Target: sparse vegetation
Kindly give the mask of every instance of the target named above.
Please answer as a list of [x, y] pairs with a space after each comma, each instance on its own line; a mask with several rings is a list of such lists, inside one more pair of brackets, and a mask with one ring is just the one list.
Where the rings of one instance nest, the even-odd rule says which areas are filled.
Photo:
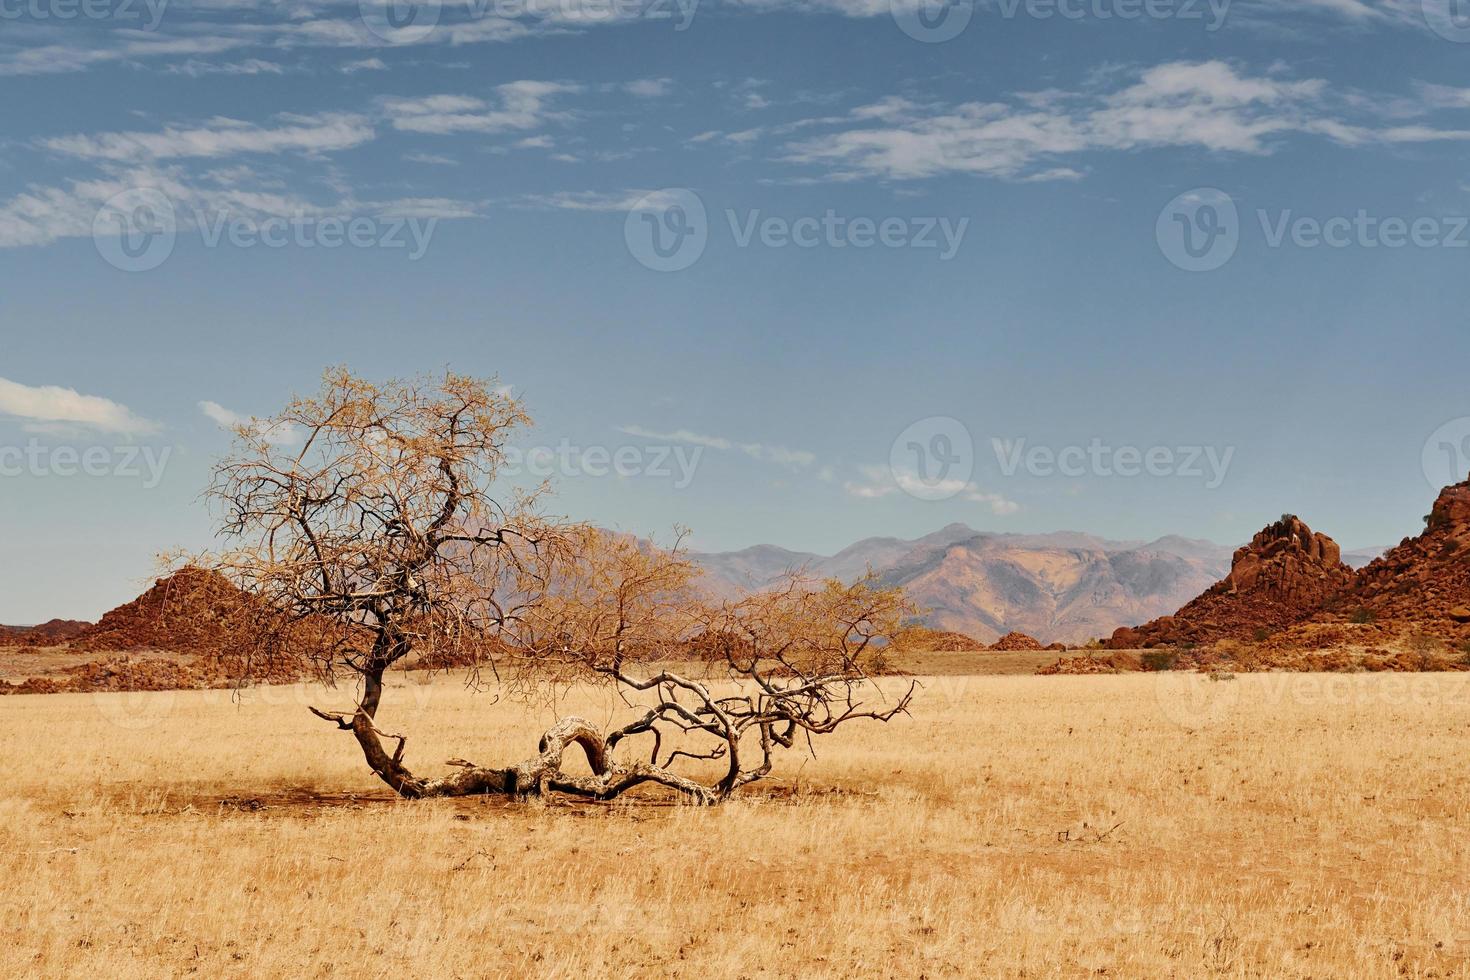
[[[1470, 782], [1454, 778], [1465, 756], [1461, 677], [1243, 675], [1228, 684], [1179, 673], [1078, 678], [950, 678], [931, 681], [901, 741], [885, 726], [843, 727], [801, 771], [758, 785], [717, 812], [654, 805], [638, 791], [613, 804], [458, 799], [402, 803], [341, 746], [341, 735], [305, 713], [325, 692], [309, 687], [212, 692], [0, 698], [0, 739], [30, 747], [10, 760], [9, 791], [0, 806], [0, 872], [7, 884], [0, 928], [0, 976], [292, 976], [862, 976], [1205, 977], [1222, 964], [1230, 976], [1460, 977], [1470, 970], [1463, 911], [1470, 852], [1462, 843]], [[487, 755], [512, 755], [557, 713], [471, 693], [455, 678], [391, 677], [395, 722], [411, 728], [427, 758], [449, 758], [469, 744]], [[574, 686], [561, 709], [600, 718], [620, 703], [610, 689]], [[984, 746], [974, 765], [955, 765], [953, 745]]]
[[[656, 783], [699, 803], [715, 803], [771, 773], [776, 755], [858, 720], [888, 721], [908, 710], [914, 687], [891, 700], [879, 698], [868, 676], [883, 669], [882, 651], [915, 611], [899, 589], [880, 587], [872, 574], [852, 584], [805, 581], [798, 575], [734, 602], [708, 603], [695, 585], [696, 570], [678, 545], [667, 551], [627, 537], [547, 518], [539, 507], [543, 489], [521, 493], [501, 483], [507, 439], [529, 420], [520, 405], [490, 382], [454, 375], [375, 385], [339, 369], [326, 372], [319, 395], [295, 399], [280, 415], [237, 427], [235, 451], [220, 463], [209, 495], [223, 510], [222, 530], [235, 547], [223, 555], [188, 558], [242, 590], [238, 629], [246, 639], [245, 678], [285, 662], [329, 679], [344, 672], [358, 683], [357, 703], [348, 710], [310, 710], [354, 737], [370, 769], [400, 796], [536, 795], [548, 790], [606, 801], [644, 783]], [[562, 716], [541, 735], [536, 755], [509, 766], [485, 766], [455, 758], [452, 773], [427, 777], [406, 764], [407, 737], [380, 728], [386, 676], [417, 658], [492, 674], [503, 689], [530, 697], [578, 681], [620, 689], [627, 717], [601, 727], [575, 714]], [[707, 681], [669, 668], [668, 661], [693, 653], [732, 685], [715, 694]], [[694, 779], [684, 770], [703, 760], [719, 761], [723, 772], [713, 780]], [[572, 775], [562, 758], [574, 745], [585, 756], [591, 775]], [[271, 432], [301, 432], [304, 446], [284, 448]]]
[[1418, 669], [1427, 671], [1438, 669], [1443, 666], [1445, 657], [1445, 642], [1437, 637], [1421, 633], [1410, 635], [1405, 644], [1409, 653], [1416, 658]]
[[1156, 672], [1173, 670], [1178, 660], [1178, 654], [1171, 650], [1157, 649], [1144, 651], [1139, 655], [1144, 670]]

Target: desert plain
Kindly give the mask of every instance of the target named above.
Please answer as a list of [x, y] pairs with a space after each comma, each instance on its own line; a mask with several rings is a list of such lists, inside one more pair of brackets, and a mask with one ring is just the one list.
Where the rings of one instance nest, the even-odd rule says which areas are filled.
[[[352, 691], [306, 684], [242, 689], [12, 696], [0, 699], [0, 736], [11, 749], [0, 834], [0, 974], [7, 976], [611, 976], [1470, 977], [1470, 787], [1462, 777], [1470, 742], [1470, 674], [1175, 673], [1037, 677], [1032, 666], [974, 653], [964, 671], [928, 677], [907, 718], [844, 727], [719, 808], [680, 805], [656, 789], [603, 804], [559, 799], [399, 800], [368, 771], [352, 739], [308, 714], [307, 705], [349, 705]], [[407, 761], [431, 772], [452, 756], [507, 763], [531, 754], [539, 731], [570, 710], [602, 724], [624, 707], [600, 690], [573, 688], [555, 703], [524, 703], [467, 688], [459, 676], [410, 673], [394, 678], [379, 723], [411, 732]]]

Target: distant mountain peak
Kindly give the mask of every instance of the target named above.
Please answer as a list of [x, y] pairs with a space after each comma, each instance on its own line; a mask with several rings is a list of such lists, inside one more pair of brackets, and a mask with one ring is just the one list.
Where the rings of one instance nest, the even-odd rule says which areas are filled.
[[913, 540], [879, 536], [862, 539], [830, 556], [796, 552], [770, 544], [730, 552], [693, 555], [694, 560], [706, 570], [706, 583], [714, 592], [731, 595], [766, 586], [796, 567], [805, 567], [811, 574], [850, 581], [872, 568], [886, 584], [903, 585], [915, 602], [926, 609], [925, 626], [973, 635], [989, 642], [1016, 630], [1046, 641], [1078, 642], [1110, 634], [1118, 626], [1141, 622], [1171, 611], [1229, 571], [1230, 548], [1172, 535], [1148, 543], [1111, 540], [1076, 530], [1034, 534], [987, 532], [956, 522]]

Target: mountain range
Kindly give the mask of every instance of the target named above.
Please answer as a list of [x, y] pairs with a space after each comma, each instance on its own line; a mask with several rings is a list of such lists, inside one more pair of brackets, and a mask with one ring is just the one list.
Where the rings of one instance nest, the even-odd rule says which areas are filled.
[[953, 524], [912, 541], [888, 537], [866, 538], [829, 557], [765, 544], [733, 552], [695, 554], [691, 557], [706, 571], [706, 586], [719, 594], [732, 595], [764, 587], [791, 570], [849, 581], [872, 569], [885, 585], [901, 585], [924, 612], [925, 626], [964, 633], [989, 643], [1012, 630], [1027, 633], [1044, 642], [1081, 643], [1174, 611], [1229, 572], [1234, 548], [1172, 535], [1149, 541], [1116, 541], [1071, 531], [1037, 534], [1007, 534], [978, 531], [963, 524]]

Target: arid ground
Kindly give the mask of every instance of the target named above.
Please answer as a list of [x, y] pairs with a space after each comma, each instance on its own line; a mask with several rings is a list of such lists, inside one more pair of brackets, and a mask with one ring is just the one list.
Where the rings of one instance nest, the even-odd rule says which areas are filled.
[[[349, 738], [309, 715], [304, 704], [347, 702], [347, 693], [297, 687], [220, 691], [8, 697], [0, 701], [0, 736], [12, 748], [4, 803], [0, 975], [481, 976], [779, 976], [852, 974], [906, 976], [1470, 976], [1470, 725], [1470, 675], [1244, 675], [1232, 680], [1174, 674], [1090, 677], [948, 676], [932, 679], [909, 720], [846, 728], [820, 745], [818, 759], [789, 755], [774, 778], [720, 809], [665, 804], [651, 797], [614, 803], [397, 802], [367, 772]], [[506, 763], [527, 756], [553, 712], [467, 692], [456, 679], [399, 680], [381, 719], [412, 734], [407, 758], [427, 770], [451, 756]], [[582, 690], [561, 706], [606, 720], [608, 702]]]

